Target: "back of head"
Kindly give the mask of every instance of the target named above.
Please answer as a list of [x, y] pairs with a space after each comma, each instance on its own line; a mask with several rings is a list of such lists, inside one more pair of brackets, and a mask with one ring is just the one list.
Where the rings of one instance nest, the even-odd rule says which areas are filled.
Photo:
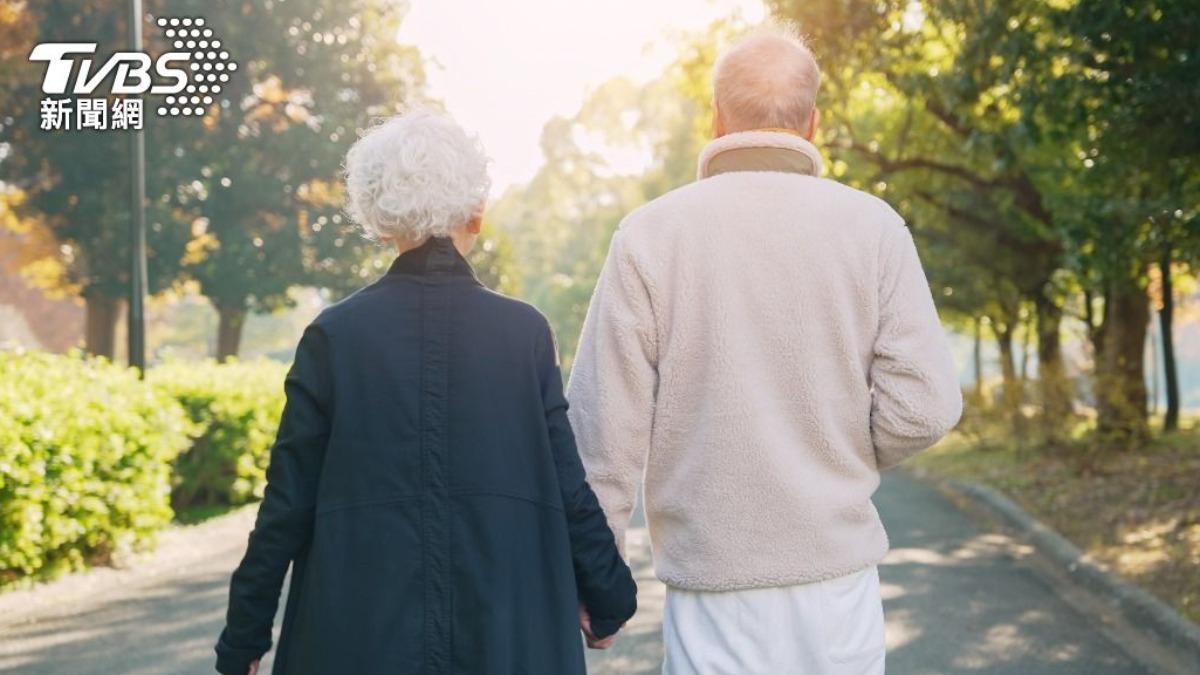
[[771, 29], [758, 32], [733, 46], [718, 60], [714, 72], [714, 99], [725, 133], [768, 128], [779, 128], [807, 132], [810, 127], [820, 81], [820, 70], [812, 53], [803, 40], [782, 29]]
[[430, 236], [446, 237], [481, 211], [490, 187], [487, 171], [488, 160], [477, 138], [464, 130], [448, 115], [424, 109], [384, 119], [368, 130], [350, 149], [344, 162], [349, 214], [370, 239], [419, 242]]

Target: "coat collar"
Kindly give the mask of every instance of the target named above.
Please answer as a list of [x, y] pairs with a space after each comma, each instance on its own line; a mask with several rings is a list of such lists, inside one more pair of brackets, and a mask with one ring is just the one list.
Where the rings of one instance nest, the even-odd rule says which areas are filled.
[[476, 281], [475, 272], [469, 263], [458, 251], [450, 238], [440, 237], [430, 237], [425, 243], [398, 256], [394, 261], [388, 271], [387, 275], [406, 275], [469, 278]]
[[814, 145], [799, 135], [789, 131], [771, 129], [731, 133], [709, 142], [702, 151], [699, 158], [697, 175], [699, 179], [733, 171], [778, 171], [819, 176], [823, 169], [821, 155]]

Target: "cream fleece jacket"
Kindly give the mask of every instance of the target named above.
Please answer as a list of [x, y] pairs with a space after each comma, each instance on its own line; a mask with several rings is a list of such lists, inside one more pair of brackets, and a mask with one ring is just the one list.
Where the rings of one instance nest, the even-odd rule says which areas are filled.
[[880, 199], [819, 176], [821, 156], [807, 140], [781, 132], [743, 132], [716, 139], [702, 153], [698, 181], [664, 195], [628, 215], [615, 234], [587, 316], [569, 384], [570, 416], [588, 476], [621, 546], [641, 481], [657, 577], [673, 587], [715, 591], [798, 584], [849, 574], [880, 561], [889, 544], [871, 498], [882, 470], [933, 444], [958, 422], [962, 401], [955, 368], [912, 237], [898, 214]]

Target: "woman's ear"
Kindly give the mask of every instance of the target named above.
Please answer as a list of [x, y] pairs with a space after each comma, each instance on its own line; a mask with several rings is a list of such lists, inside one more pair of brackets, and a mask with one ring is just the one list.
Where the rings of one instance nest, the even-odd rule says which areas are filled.
[[487, 205], [487, 201], [485, 198], [479, 205], [472, 218], [466, 225], [466, 231], [471, 234], [477, 235], [481, 232], [483, 216]]
[[814, 138], [819, 126], [820, 118], [820, 113], [819, 108], [814, 106], [810, 120], [809, 130], [805, 136], [806, 139], [812, 141]]

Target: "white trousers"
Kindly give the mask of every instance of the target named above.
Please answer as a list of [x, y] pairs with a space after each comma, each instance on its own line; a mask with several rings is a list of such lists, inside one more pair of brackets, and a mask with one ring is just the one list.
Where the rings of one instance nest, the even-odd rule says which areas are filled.
[[663, 631], [665, 654], [663, 675], [883, 675], [885, 660], [884, 621], [877, 568], [873, 566], [845, 577], [803, 585], [724, 592], [706, 592], [668, 588], [664, 610]]

